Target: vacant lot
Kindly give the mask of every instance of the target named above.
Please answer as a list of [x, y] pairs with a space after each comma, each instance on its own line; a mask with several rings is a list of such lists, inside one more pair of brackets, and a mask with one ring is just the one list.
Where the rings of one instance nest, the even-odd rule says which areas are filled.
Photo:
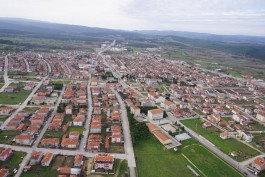
[[76, 131], [80, 133], [81, 135], [83, 132], [83, 127], [68, 127], [67, 132], [68, 133], [72, 131]]
[[8, 130], [4, 130], [4, 131], [0, 133], [0, 144], [12, 144], [12, 140], [14, 139], [17, 134], [18, 136], [18, 132], [16, 131]]
[[52, 169], [52, 170], [56, 170], [60, 167], [73, 167], [74, 157], [72, 156], [56, 156], [56, 157], [53, 164]]
[[135, 148], [137, 167], [138, 172], [140, 177], [179, 177], [177, 176], [184, 177], [188, 177], [193, 176], [193, 174], [186, 166], [186, 165], [190, 165], [186, 159], [179, 153], [175, 152], [172, 150], [165, 150], [161, 144], [155, 139], [152, 137], [148, 140], [146, 140], [141, 142], [137, 144]]
[[23, 103], [30, 93], [29, 91], [20, 91], [22, 92], [6, 93], [0, 93], [0, 104], [18, 104]]
[[203, 146], [195, 143], [187, 147], [182, 149], [183, 154], [204, 174], [207, 176], [218, 176], [223, 177], [232, 176], [234, 177], [238, 176], [242, 176], [241, 174], [229, 165], [207, 149]]
[[237, 158], [234, 160], [241, 161], [257, 155], [259, 154], [259, 152], [240, 142], [232, 138], [230, 139], [224, 140], [219, 137], [220, 132], [219, 131], [217, 128], [211, 127], [213, 128], [208, 128], [206, 129], [202, 127], [202, 121], [199, 119], [189, 119], [191, 120], [186, 120], [182, 121], [182, 123], [194, 131], [203, 136], [215, 145], [221, 150], [227, 154], [229, 154], [233, 151], [241, 152]]
[[254, 134], [254, 139], [253, 137], [252, 145], [256, 147], [262, 151], [265, 152], [265, 138], [264, 134]]
[[34, 165], [36, 166], [32, 166], [32, 168], [29, 172], [25, 173], [23, 173], [22, 172], [21, 177], [56, 177], [60, 174], [55, 170], [52, 170], [51, 167], [51, 165], [47, 167], [45, 167], [38, 165]]
[[64, 134], [64, 132], [60, 131], [51, 131], [47, 130], [44, 135], [45, 138], [62, 138], [62, 137]]
[[[222, 177], [234, 176], [232, 177], [242, 176], [241, 174], [221, 160], [205, 148], [195, 140], [191, 139], [184, 141], [181, 147], [179, 147], [178, 151], [170, 150], [166, 150], [153, 136], [149, 139], [137, 144], [135, 148], [137, 165], [137, 169], [140, 177], [179, 177], [190, 177], [195, 175], [186, 167], [189, 165], [198, 173], [202, 176], [207, 175], [205, 176], [211, 177], [215, 176], [217, 177], [224, 176]], [[194, 166], [182, 155], [184, 155], [196, 166]], [[211, 168], [211, 170], [207, 169]]]

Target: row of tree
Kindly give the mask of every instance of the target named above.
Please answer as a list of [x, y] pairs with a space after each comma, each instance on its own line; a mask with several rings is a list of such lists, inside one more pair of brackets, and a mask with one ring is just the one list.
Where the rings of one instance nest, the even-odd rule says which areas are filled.
[[134, 145], [140, 142], [140, 141], [148, 139], [150, 137], [150, 133], [148, 129], [148, 128], [144, 122], [138, 122], [134, 119], [133, 114], [130, 113], [130, 110], [128, 106], [127, 108], [127, 112], [129, 123], [131, 134], [132, 141]]

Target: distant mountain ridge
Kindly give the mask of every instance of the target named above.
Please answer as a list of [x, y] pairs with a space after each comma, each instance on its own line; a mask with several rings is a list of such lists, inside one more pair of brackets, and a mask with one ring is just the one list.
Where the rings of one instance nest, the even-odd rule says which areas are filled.
[[193, 39], [197, 39], [206, 40], [223, 42], [238, 43], [250, 43], [265, 44], [265, 36], [255, 36], [235, 35], [221, 35], [205, 33], [192, 32], [180, 31], [166, 31], [148, 30], [137, 30], [139, 31], [134, 31], [141, 34], [149, 35], [164, 36], [172, 36], [183, 37]]
[[85, 26], [64, 24], [54, 23], [42, 21], [18, 18], [0, 17], [0, 32], [11, 33], [29, 33], [36, 34], [51, 35], [59, 37], [65, 35], [79, 37], [92, 36], [96, 37], [109, 36], [121, 36], [127, 38], [141, 38], [145, 36], [172, 36], [183, 37], [193, 39], [209, 40], [211, 41], [241, 43], [248, 43], [265, 44], [265, 36], [257, 37], [259, 36], [253, 36], [231, 35], [220, 35], [204, 33], [189, 32], [181, 31], [168, 31], [146, 30], [130, 31], [122, 30], [110, 29], [94, 27], [89, 27]]

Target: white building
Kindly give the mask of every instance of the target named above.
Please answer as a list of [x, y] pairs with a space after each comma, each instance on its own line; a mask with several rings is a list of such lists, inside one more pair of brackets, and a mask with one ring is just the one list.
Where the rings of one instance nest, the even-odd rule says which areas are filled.
[[164, 114], [163, 110], [159, 109], [151, 109], [153, 110], [149, 110], [148, 113], [148, 117], [153, 120], [158, 120], [163, 118], [163, 114]]

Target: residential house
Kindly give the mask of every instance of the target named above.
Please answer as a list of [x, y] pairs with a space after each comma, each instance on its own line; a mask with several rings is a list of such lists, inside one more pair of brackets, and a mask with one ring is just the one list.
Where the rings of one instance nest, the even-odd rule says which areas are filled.
[[44, 156], [42, 160], [41, 161], [41, 166], [49, 166], [52, 160], [53, 156], [53, 154], [49, 152], [47, 152]]
[[12, 107], [6, 106], [1, 106], [0, 109], [0, 115], [9, 115], [14, 109]]
[[31, 154], [31, 159], [30, 157], [29, 165], [36, 165], [40, 162], [42, 157], [43, 157], [43, 153], [39, 151], [33, 151]]
[[57, 148], [59, 147], [59, 138], [43, 138], [41, 141], [41, 145], [42, 147]]
[[9, 175], [9, 169], [3, 168], [1, 168], [0, 171], [0, 177], [8, 177]]
[[72, 105], [67, 105], [65, 109], [65, 114], [69, 114], [67, 115], [72, 114]]
[[108, 170], [112, 170], [114, 165], [114, 155], [103, 154], [99, 154], [95, 156], [94, 164], [95, 170], [101, 169]]
[[263, 122], [265, 122], [265, 114], [263, 113], [258, 113], [256, 117], [257, 119]]
[[260, 157], [258, 157], [254, 159], [251, 164], [252, 166], [253, 167], [258, 170], [260, 171], [260, 172], [265, 170], [265, 159]]
[[17, 135], [15, 138], [15, 140], [16, 144], [25, 145], [31, 145], [33, 141], [33, 137], [31, 135], [27, 134], [19, 134], [21, 135]]
[[132, 105], [131, 105], [130, 109], [132, 114], [134, 114], [134, 117], [136, 117], [140, 116], [140, 108], [136, 106]]
[[84, 157], [83, 154], [77, 154], [76, 156], [75, 154], [74, 162], [74, 166], [77, 167], [81, 167], [83, 164], [84, 163], [83, 158]]
[[229, 132], [227, 131], [223, 131], [225, 132], [220, 133], [220, 137], [225, 140], [231, 138], [232, 136], [233, 135]]
[[167, 100], [161, 103], [161, 107], [163, 107], [166, 111], [170, 111], [174, 106], [175, 108], [175, 104], [172, 102]]
[[164, 112], [163, 110], [159, 109], [151, 109], [153, 110], [148, 110], [148, 115], [147, 115], [150, 119], [154, 120], [158, 120], [163, 118]]
[[73, 121], [73, 126], [83, 126], [85, 119], [86, 118], [80, 117], [75, 117]]
[[62, 139], [61, 146], [62, 148], [66, 148], [73, 149], [77, 148], [79, 144], [79, 139], [75, 137], [76, 138], [72, 138], [68, 137], [68, 139], [66, 135], [64, 135]]
[[0, 154], [0, 160], [2, 161], [6, 161], [13, 153], [12, 149], [11, 148], [7, 148], [3, 150]]

